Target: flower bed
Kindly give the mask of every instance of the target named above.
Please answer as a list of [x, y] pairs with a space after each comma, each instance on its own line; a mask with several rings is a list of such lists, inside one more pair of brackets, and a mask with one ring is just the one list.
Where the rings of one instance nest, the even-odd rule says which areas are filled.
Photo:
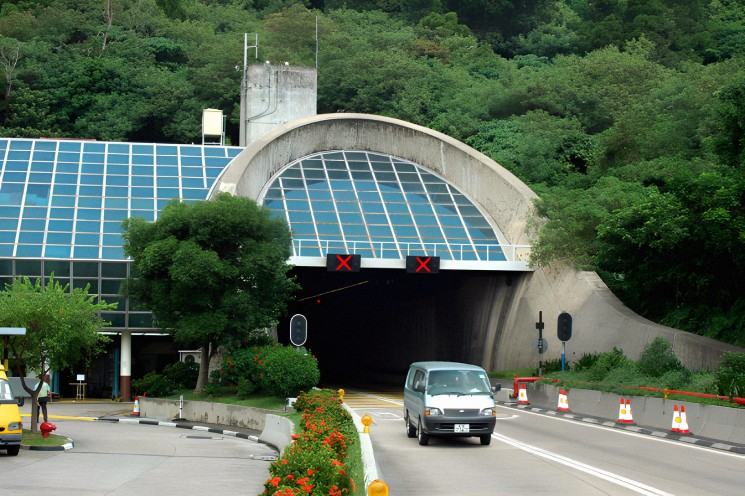
[[357, 438], [357, 432], [351, 417], [343, 407], [337, 392], [329, 390], [315, 390], [307, 393], [301, 393], [294, 405], [297, 411], [302, 412], [302, 433], [292, 435], [294, 442], [285, 448], [281, 457], [270, 465], [269, 471], [271, 476], [265, 483], [264, 495], [285, 496], [302, 494], [332, 496], [352, 495], [355, 491], [355, 483], [348, 473], [348, 448]]

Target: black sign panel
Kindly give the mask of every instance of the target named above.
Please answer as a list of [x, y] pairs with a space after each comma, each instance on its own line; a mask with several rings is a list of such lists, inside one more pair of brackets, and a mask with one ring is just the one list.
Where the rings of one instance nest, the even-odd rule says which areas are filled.
[[406, 256], [406, 273], [438, 273], [440, 266], [440, 257], [430, 256]]
[[360, 270], [361, 256], [353, 254], [327, 254], [327, 259], [326, 266], [328, 272], [359, 272]]
[[290, 325], [290, 340], [293, 345], [298, 347], [303, 345], [307, 339], [307, 320], [305, 316], [301, 314], [296, 314], [291, 318]]

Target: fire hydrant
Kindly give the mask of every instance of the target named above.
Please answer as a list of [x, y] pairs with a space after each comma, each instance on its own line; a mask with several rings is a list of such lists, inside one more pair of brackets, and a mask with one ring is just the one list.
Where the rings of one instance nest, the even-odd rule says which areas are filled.
[[48, 438], [50, 433], [51, 432], [55, 430], [56, 430], [57, 426], [47, 421], [40, 423], [39, 429], [41, 430], [43, 439], [44, 438]]

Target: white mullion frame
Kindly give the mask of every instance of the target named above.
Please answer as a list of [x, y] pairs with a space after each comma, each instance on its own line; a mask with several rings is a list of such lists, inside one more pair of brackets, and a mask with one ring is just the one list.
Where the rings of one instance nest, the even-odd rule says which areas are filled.
[[[393, 236], [393, 242], [396, 249], [400, 258], [404, 258], [406, 256], [402, 254], [401, 244], [395, 231], [393, 223], [381, 190], [379, 183], [375, 177], [374, 173], [371, 165], [371, 173], [373, 173], [375, 187], [378, 194], [390, 229]], [[396, 171], [393, 163], [393, 157], [389, 155], [385, 155], [392, 168]]]
[[[334, 192], [331, 186], [330, 180], [326, 163], [325, 155], [321, 153], [320, 158], [323, 165], [323, 170], [331, 198], [342, 241], [344, 248], [347, 253], [354, 253], [354, 251], [348, 246], [343, 224], [342, 224], [336, 199]], [[343, 150], [337, 150], [343, 158], [347, 170], [351, 173], [346, 155]]]
[[[437, 225], [441, 232], [444, 240], [445, 249], [449, 254], [451, 260], [456, 260], [450, 243], [440, 219], [437, 209], [435, 208], [435, 204], [428, 190], [422, 174], [422, 168], [415, 164], [414, 165], [418, 176], [423, 188], [425, 196], [429, 202], [430, 207], [437, 223]], [[448, 185], [447, 181], [435, 175], [431, 172], [425, 171], [427, 174], [442, 180], [444, 184]]]
[[[18, 222], [16, 225], [16, 230], [12, 250], [12, 256], [17, 258], [17, 251], [20, 233], [20, 228], [22, 220], [24, 204], [22, 195]], [[8, 158], [13, 140], [13, 138], [7, 138], [7, 144], [3, 163], [7, 165]], [[0, 173], [0, 184], [4, 184], [4, 179], [5, 167]], [[29, 162], [27, 174], [27, 179], [30, 172], [31, 162], [31, 156], [29, 156]]]
[[[376, 256], [375, 244], [372, 238], [367, 220], [361, 199], [359, 197], [359, 192], [356, 187], [356, 183], [352, 177], [352, 172], [348, 165], [348, 161], [346, 158], [346, 152], [344, 152], [345, 162], [349, 176], [349, 178], [355, 198], [356, 199], [362, 221], [373, 258], [378, 258], [382, 259], [384, 250], [382, 244], [381, 245], [379, 256]], [[372, 174], [374, 174], [372, 164], [368, 152], [359, 151], [355, 153], [363, 153]]]
[[[393, 167], [396, 178], [402, 194], [404, 197], [405, 204], [410, 216], [420, 243], [424, 252], [423, 254], [426, 254], [426, 246], [412, 209], [410, 204], [406, 197], [406, 193], [403, 187], [397, 170], [394, 163]], [[419, 172], [419, 167], [411, 162], [407, 162], [412, 165], [416, 171], [423, 188], [426, 198], [427, 192]], [[437, 251], [436, 244], [434, 250], [436, 255]], [[431, 199], [427, 198], [431, 205]], [[437, 219], [436, 214], [435, 217]]]
[[[462, 226], [465, 232], [470, 245], [479, 261], [482, 261], [482, 258], [479, 252], [469, 231], [462, 214], [460, 207], [454, 198], [451, 186], [448, 182], [447, 185], [448, 193], [455, 207]], [[488, 262], [488, 256], [487, 259]]]
[[[323, 248], [316, 218], [314, 208], [310, 194], [310, 189], [309, 191], [307, 180], [303, 163], [305, 159], [297, 161], [297, 163], [302, 181], [303, 186], [306, 192], [310, 215], [312, 220], [313, 229], [318, 245], [320, 254], [323, 254]], [[284, 190], [284, 185], [282, 190], [283, 202], [285, 197]], [[287, 209], [288, 221], [289, 225], [289, 212]]]

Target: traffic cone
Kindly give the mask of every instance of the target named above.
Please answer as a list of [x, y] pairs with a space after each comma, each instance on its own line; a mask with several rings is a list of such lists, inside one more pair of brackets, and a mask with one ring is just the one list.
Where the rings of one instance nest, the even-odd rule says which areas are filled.
[[678, 408], [678, 404], [674, 405], [674, 410], [672, 423], [671, 432], [676, 433], [680, 433], [681, 419]]
[[565, 390], [561, 389], [560, 390], [558, 401], [558, 405], [557, 410], [560, 411], [565, 412], [569, 412], [568, 398], [567, 393]]
[[680, 422], [679, 433], [684, 434], [690, 434], [689, 426], [688, 426], [686, 413], [685, 412], [685, 408], [682, 404], [681, 406], [680, 415]]
[[140, 416], [139, 396], [136, 396], [135, 398], [134, 405], [133, 409], [132, 416]]
[[520, 384], [519, 387], [518, 404], [522, 404], [525, 405], [529, 404], [527, 394], [526, 385], [524, 384]]
[[621, 398], [620, 401], [618, 423], [628, 424], [632, 424], [634, 423], [629, 400]]

